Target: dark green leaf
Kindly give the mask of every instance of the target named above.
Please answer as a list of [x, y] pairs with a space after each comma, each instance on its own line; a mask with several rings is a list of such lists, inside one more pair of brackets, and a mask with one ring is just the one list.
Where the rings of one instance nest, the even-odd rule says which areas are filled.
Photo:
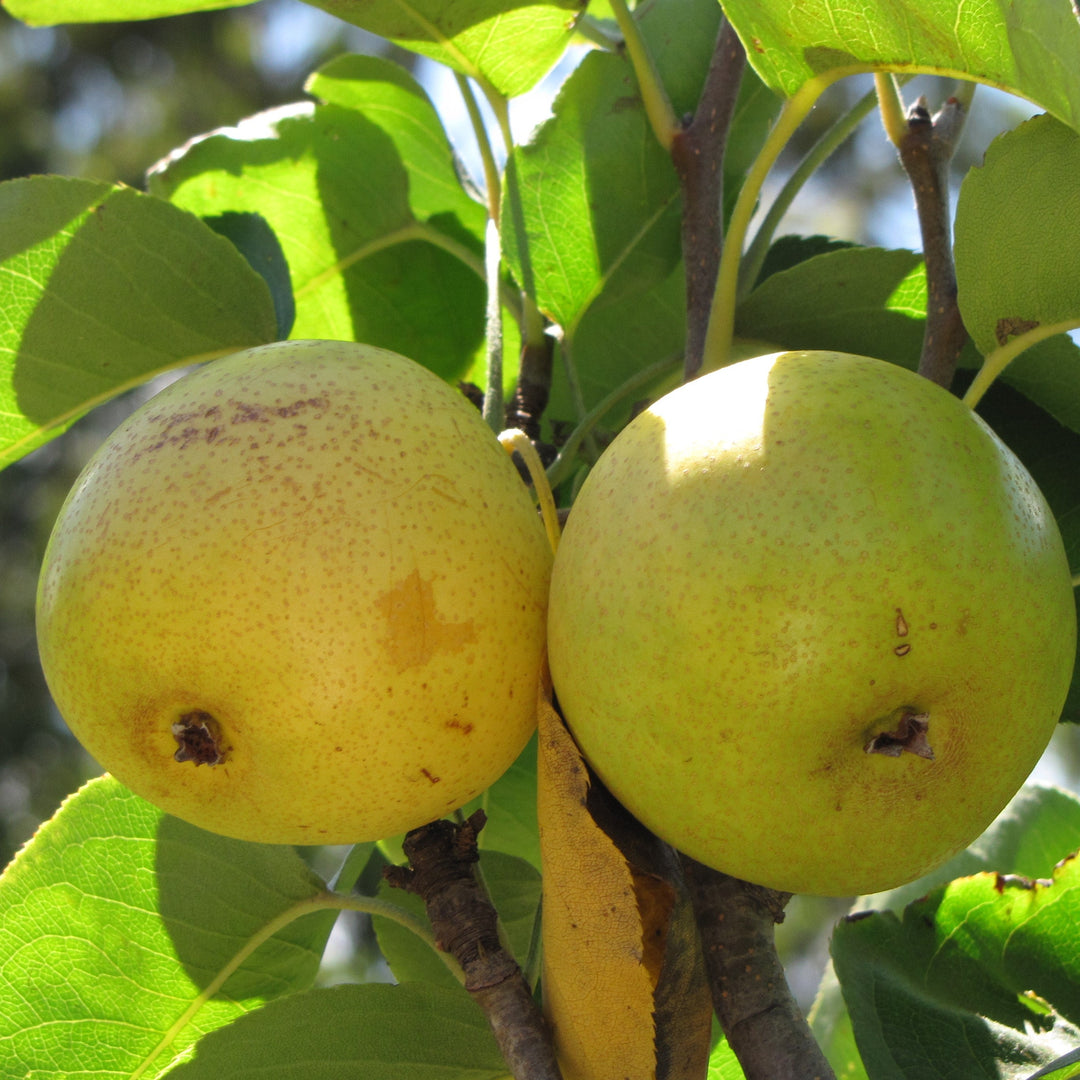
[[[1032, 475], [1053, 511], [1064, 541], [1069, 562], [1074, 574], [1080, 572], [1080, 473], [1075, 465], [1080, 458], [1080, 434], [1065, 426], [1012, 386], [1014, 376], [1032, 370], [1027, 361], [1044, 351], [1035, 349], [1007, 368], [1004, 378], [992, 386], [979, 403], [978, 412], [1021, 459]], [[1077, 664], [1062, 719], [1080, 724], [1080, 663]], [[1060, 342], [1075, 354], [1077, 350], [1068, 339], [1058, 338], [1044, 343], [1044, 347], [1052, 347]], [[1080, 595], [1073, 591], [1080, 606]]]
[[488, 84], [504, 97], [514, 97], [531, 88], [559, 59], [588, 0], [458, 0], [452, 4], [444, 0], [306, 0], [332, 14]]
[[763, 262], [757, 281], [758, 285], [771, 275], [791, 268], [804, 261], [818, 255], [855, 246], [852, 242], [822, 235], [805, 236], [795, 235], [784, 235], [776, 239], [770, 247]]
[[790, 98], [807, 81], [818, 76], [836, 77], [851, 72], [878, 69], [948, 74], [980, 80], [1029, 98], [1074, 127], [1080, 123], [1080, 84], [1068, 74], [1080, 70], [1080, 24], [1070, 0], [998, 0], [974, 5], [961, 0], [870, 0], [857, 5], [821, 4], [794, 4], [787, 0], [725, 0], [724, 9], [747, 49], [748, 58], [767, 84]]
[[[860, 898], [852, 909], [858, 913], [885, 909], [896, 910], [956, 878], [988, 871], [1039, 878], [1049, 877], [1062, 856], [1080, 848], [1080, 798], [1056, 788], [1030, 785], [1022, 789], [992, 825], [976, 842], [930, 875], [888, 892]], [[850, 1019], [835, 974], [830, 967], [824, 978], [810, 1017], [813, 1029], [840, 1080], [865, 1080], [866, 1074], [857, 1055]]]
[[911, 251], [846, 246], [807, 258], [764, 279], [737, 309], [736, 328], [739, 335], [776, 342], [779, 347], [798, 349], [827, 349], [877, 357], [912, 368], [917, 365], [922, 343], [926, 300], [925, 271], [921, 256]]
[[487, 821], [479, 837], [480, 851], [497, 851], [512, 854], [530, 863], [539, 872], [541, 868], [536, 806], [537, 737], [535, 733], [516, 761], [489, 790], [464, 809], [466, 817], [476, 808], [482, 807], [487, 815]]
[[228, 212], [203, 219], [214, 231], [228, 238], [256, 272], [264, 279], [271, 294], [277, 321], [277, 337], [283, 340], [288, 337], [295, 320], [295, 306], [288, 266], [280, 244], [269, 225], [262, 216], [256, 213]]
[[[1038, 116], [996, 139], [988, 149], [983, 166], [970, 170], [960, 189], [955, 226], [955, 250], [960, 308], [966, 327], [984, 356], [1018, 334], [1039, 325], [1080, 324], [1080, 204], [1072, 195], [1080, 168], [1080, 134], [1049, 116]], [[1006, 370], [1005, 378], [1067, 425], [1080, 431], [1080, 354], [1070, 340], [1060, 336], [1021, 355]]]
[[193, 1055], [168, 1073], [170, 1080], [221, 1080], [242, 1077], [246, 1080], [269, 1080], [286, 1076], [311, 1080], [506, 1080], [507, 1070], [481, 1010], [462, 992], [416, 983], [394, 986], [382, 984], [351, 985], [315, 990], [272, 1003], [207, 1036], [195, 1048]]
[[149, 1074], [205, 1034], [271, 999], [311, 986], [336, 912], [326, 911], [288, 922], [228, 975], [230, 963], [267, 925], [325, 894], [322, 886], [290, 847], [251, 844], [217, 837], [163, 814], [107, 776], [87, 784], [43, 827], [0, 877], [0, 1055], [4, 1075], [57, 1080], [79, 1077], [130, 1076], [147, 1066]]
[[[540, 901], [540, 873], [520, 858], [494, 851], [484, 851], [481, 858], [480, 866], [484, 882], [495, 906], [515, 959], [523, 966], [527, 963]], [[373, 921], [380, 947], [396, 979], [402, 982], [424, 982], [441, 986], [462, 988], [440, 957], [418, 936], [399, 924], [376, 916]], [[403, 890], [389, 887], [384, 882], [379, 891], [380, 897], [427, 921], [422, 899]]]
[[11, 462], [59, 432], [91, 407], [161, 371], [275, 340], [276, 320], [268, 289], [232, 244], [195, 217], [159, 199], [126, 188], [73, 179], [40, 176], [0, 183], [0, 378], [0, 465]]
[[832, 954], [863, 1059], [872, 1077], [912, 1080], [998, 1076], [1022, 1077], [1080, 1044], [1080, 1033], [1074, 1025], [1080, 1016], [1080, 953], [1073, 947], [1080, 922], [1080, 863], [1073, 858], [1058, 866], [1052, 879], [1040, 880], [990, 873], [959, 879], [906, 908], [901, 919], [892, 912], [866, 914], [843, 922], [833, 933]]

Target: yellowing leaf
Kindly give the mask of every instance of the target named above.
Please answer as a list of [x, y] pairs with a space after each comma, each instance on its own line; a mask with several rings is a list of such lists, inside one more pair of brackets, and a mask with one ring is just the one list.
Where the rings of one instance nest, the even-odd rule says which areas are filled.
[[549, 688], [542, 688], [539, 703], [538, 813], [543, 871], [544, 1011], [553, 1028], [564, 1080], [653, 1080], [656, 1073], [655, 1029], [653, 1015], [656, 967], [645, 963], [646, 949], [633, 872], [615, 843], [596, 825], [586, 806], [589, 783], [586, 767], [572, 738], [550, 703]]

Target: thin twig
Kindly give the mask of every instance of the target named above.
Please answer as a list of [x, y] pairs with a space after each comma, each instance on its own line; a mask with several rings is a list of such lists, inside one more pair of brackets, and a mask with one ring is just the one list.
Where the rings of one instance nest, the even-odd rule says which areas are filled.
[[484, 1011], [506, 1063], [516, 1080], [561, 1080], [551, 1034], [518, 965], [501, 940], [495, 910], [472, 870], [479, 857], [476, 838], [487, 817], [480, 809], [461, 825], [444, 819], [407, 833], [403, 846], [411, 867], [391, 866], [383, 872], [389, 884], [422, 896], [439, 947], [455, 957], [465, 974], [465, 988]]
[[683, 201], [682, 246], [686, 278], [687, 312], [687, 338], [684, 362], [684, 381], [693, 378], [702, 366], [706, 334], [722, 244], [723, 155], [745, 64], [745, 51], [725, 17], [721, 24], [707, 77], [695, 113], [674, 136], [671, 145], [671, 156], [680, 180]]
[[921, 98], [907, 113], [907, 128], [898, 145], [901, 163], [911, 182], [920, 226], [928, 288], [927, 316], [918, 372], [947, 389], [951, 385], [960, 353], [967, 339], [957, 300], [957, 285], [952, 250], [949, 196], [949, 166], [962, 130], [968, 108], [956, 97], [951, 97], [933, 118]]
[[835, 1080], [834, 1074], [791, 993], [775, 946], [774, 929], [791, 895], [738, 880], [683, 857], [684, 874], [699, 927], [715, 1013], [747, 1080]]

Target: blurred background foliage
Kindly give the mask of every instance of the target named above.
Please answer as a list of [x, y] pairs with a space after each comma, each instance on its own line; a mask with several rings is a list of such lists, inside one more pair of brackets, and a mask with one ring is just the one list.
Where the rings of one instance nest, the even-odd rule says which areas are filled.
[[[188, 139], [258, 111], [302, 98], [308, 72], [330, 57], [349, 50], [387, 55], [410, 67], [429, 90], [470, 173], [479, 176], [474, 143], [452, 78], [440, 69], [297, 0], [266, 0], [250, 6], [160, 20], [30, 29], [0, 10], [0, 181], [43, 171], [142, 186], [146, 168]], [[101, 771], [77, 745], [51, 704], [38, 664], [33, 619], [37, 572], [53, 520], [66, 493], [89, 455], [117, 422], [158, 387], [151, 385], [97, 410], [61, 437], [0, 473], [0, 867], [80, 782]], [[919, 238], [909, 189], [877, 119], [872, 114], [799, 196], [781, 231], [828, 234], [871, 245], [919, 248]], [[782, 930], [782, 944], [794, 988], [807, 1004], [825, 960], [827, 926], [843, 908], [842, 902], [799, 898]], [[1034, 112], [1019, 100], [981, 89], [954, 166], [954, 193], [964, 172], [978, 162], [991, 138]], [[829, 90], [790, 147], [765, 192], [766, 203], [814, 139], [871, 87], [869, 77], [846, 80]], [[543, 116], [565, 71], [565, 66], [513, 109], [515, 137], [522, 140]], [[343, 918], [341, 932], [331, 941], [331, 980], [356, 965], [364, 929]], [[1080, 765], [1076, 731], [1056, 739], [1050, 779], [1075, 787]], [[934, 110], [950, 89], [937, 80], [919, 80], [904, 91], [908, 99], [925, 92]], [[320, 870], [330, 874], [335, 853], [327, 852]]]

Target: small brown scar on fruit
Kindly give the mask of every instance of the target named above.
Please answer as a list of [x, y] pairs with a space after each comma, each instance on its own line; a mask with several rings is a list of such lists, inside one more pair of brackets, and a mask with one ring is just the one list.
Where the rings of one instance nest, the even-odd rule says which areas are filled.
[[927, 739], [928, 726], [930, 717], [928, 713], [916, 713], [912, 710], [904, 709], [895, 730], [876, 735], [867, 742], [864, 748], [866, 753], [875, 753], [897, 758], [904, 752], [912, 753], [927, 760], [934, 760], [934, 753]]
[[906, 637], [908, 633], [908, 625], [900, 608], [896, 608], [896, 632], [898, 637]]
[[446, 726], [451, 729], [455, 729], [461, 731], [463, 735], [468, 735], [472, 733], [474, 726], [471, 722], [463, 722], [455, 717], [446, 722]]
[[899, 657], [905, 656], [910, 652], [912, 647], [910, 643], [904, 643], [894, 648], [894, 654]]
[[182, 715], [179, 721], [172, 724], [171, 729], [178, 746], [173, 759], [181, 763], [191, 761], [197, 766], [205, 764], [213, 766], [222, 763], [225, 759], [225, 749], [221, 744], [220, 726], [213, 716], [204, 711], [192, 711]]
[[441, 778], [432, 774], [428, 769], [424, 768], [420, 770], [423, 775], [426, 778], [434, 785], [440, 782]]

